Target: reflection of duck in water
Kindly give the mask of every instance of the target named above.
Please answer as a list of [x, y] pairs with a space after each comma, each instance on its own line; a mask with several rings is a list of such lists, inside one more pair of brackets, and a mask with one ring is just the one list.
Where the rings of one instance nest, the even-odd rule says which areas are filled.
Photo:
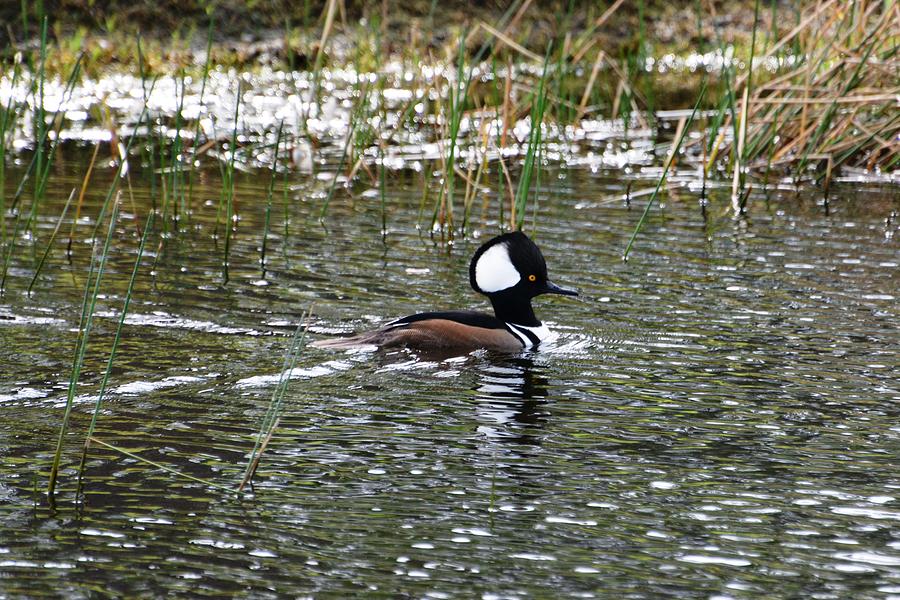
[[548, 380], [536, 370], [530, 357], [524, 356], [505, 361], [489, 364], [479, 370], [479, 384], [476, 389], [478, 404], [478, 415], [488, 423], [478, 427], [478, 431], [489, 437], [514, 442], [535, 444], [539, 443], [536, 436], [528, 435], [527, 431], [542, 425], [547, 420], [547, 413], [541, 408], [547, 403], [544, 399], [548, 397]]
[[521, 232], [512, 232], [495, 237], [484, 244], [477, 250], [470, 264], [470, 283], [475, 290], [489, 297], [494, 309], [494, 316], [471, 311], [428, 312], [416, 314], [391, 322], [381, 329], [344, 338], [316, 341], [312, 345], [319, 348], [348, 349], [366, 346], [389, 347], [406, 347], [418, 350], [451, 350], [465, 352], [481, 348], [515, 353], [523, 349], [536, 346], [550, 335], [549, 329], [536, 318], [530, 300], [539, 295], [549, 293], [576, 296], [577, 292], [561, 288], [549, 281], [545, 260], [536, 244]]

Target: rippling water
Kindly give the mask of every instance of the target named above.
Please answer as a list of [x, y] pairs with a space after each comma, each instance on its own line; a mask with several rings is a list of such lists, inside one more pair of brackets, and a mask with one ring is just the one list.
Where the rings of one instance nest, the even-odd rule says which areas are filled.
[[[531, 232], [544, 250], [554, 281], [580, 289], [580, 298], [539, 298], [536, 310], [559, 335], [547, 349], [515, 356], [431, 357], [400, 353], [331, 354], [308, 348], [298, 361], [278, 428], [263, 457], [252, 494], [238, 497], [96, 446], [90, 452], [82, 500], [74, 496], [78, 458], [137, 247], [137, 223], [126, 198], [66, 447], [61, 487], [55, 507], [42, 495], [62, 414], [89, 251], [85, 221], [70, 265], [59, 240], [30, 298], [24, 292], [56, 217], [41, 219], [39, 244], [20, 243], [0, 310], [0, 449], [0, 595], [336, 597], [553, 597], [900, 598], [900, 422], [897, 191], [888, 185], [839, 184], [827, 205], [816, 191], [756, 190], [746, 220], [732, 219], [727, 194], [714, 189], [705, 212], [688, 186], [676, 190], [651, 217], [627, 264], [620, 258], [646, 198], [622, 204], [623, 173], [592, 163], [547, 174]], [[138, 281], [97, 434], [101, 440], [209, 482], [238, 486], [295, 328], [312, 306], [311, 336], [350, 332], [419, 310], [486, 307], [468, 287], [467, 261], [478, 244], [496, 231], [496, 205], [474, 208], [477, 238], [441, 244], [415, 227], [422, 179], [399, 171], [388, 182], [388, 235], [382, 240], [380, 202], [366, 193], [334, 199], [325, 229], [316, 220], [325, 182], [315, 177], [293, 177], [287, 221], [276, 199], [264, 272], [259, 265], [266, 177], [241, 176], [228, 284], [222, 282], [223, 241], [212, 236], [220, 183], [214, 167], [199, 181], [191, 223], [150, 248]], [[58, 215], [71, 186], [79, 184], [86, 157], [77, 152], [59, 164], [46, 214]], [[133, 189], [138, 215], [150, 205], [149, 176], [136, 173]], [[83, 214], [92, 219], [106, 184], [99, 180]], [[652, 174], [628, 176], [652, 186]]]

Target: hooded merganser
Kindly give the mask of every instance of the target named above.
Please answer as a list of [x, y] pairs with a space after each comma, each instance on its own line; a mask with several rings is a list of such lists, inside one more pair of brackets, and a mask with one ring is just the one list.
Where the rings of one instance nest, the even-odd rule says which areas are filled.
[[549, 281], [545, 260], [536, 244], [523, 233], [516, 231], [494, 237], [479, 248], [473, 257], [469, 267], [470, 283], [474, 290], [489, 297], [496, 316], [472, 311], [429, 312], [416, 314], [393, 321], [380, 329], [348, 337], [314, 342], [313, 346], [321, 348], [348, 349], [374, 345], [381, 348], [404, 347], [419, 350], [448, 350], [469, 351], [481, 348], [513, 352], [537, 345], [549, 336], [549, 329], [537, 319], [531, 305], [532, 298], [545, 293], [578, 296], [576, 291], [564, 289]]

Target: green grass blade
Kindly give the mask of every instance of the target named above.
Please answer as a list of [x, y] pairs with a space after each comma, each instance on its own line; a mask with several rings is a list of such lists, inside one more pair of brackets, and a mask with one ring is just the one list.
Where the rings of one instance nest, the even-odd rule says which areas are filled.
[[234, 115], [234, 125], [230, 141], [231, 151], [228, 163], [225, 171], [227, 176], [224, 183], [226, 216], [225, 229], [225, 240], [223, 270], [223, 277], [224, 283], [228, 283], [229, 277], [229, 258], [233, 225], [235, 174], [235, 166], [237, 147], [237, 134], [239, 123], [240, 107], [243, 93], [242, 86], [239, 84], [236, 96]]
[[693, 122], [706, 91], [706, 82], [704, 82], [697, 100], [693, 108], [692, 112], [667, 160], [660, 178], [631, 236], [623, 254], [623, 260], [627, 260], [629, 254], [635, 240], [643, 225], [667, 175], [669, 169], [678, 153], [683, 141]]
[[[53, 496], [56, 488], [63, 445], [73, 404], [78, 381], [83, 365], [93, 321], [94, 311], [99, 293], [111, 242], [115, 229], [120, 204], [116, 202], [110, 215], [108, 231], [99, 262], [96, 275], [92, 283], [90, 276], [90, 272], [85, 284], [85, 301], [83, 305], [82, 316], [79, 326], [79, 340], [70, 376], [65, 409], [50, 472], [47, 492], [49, 496]], [[93, 282], [93, 293], [88, 294]]]
[[272, 174], [267, 188], [266, 201], [266, 207], [264, 221], [263, 237], [261, 247], [260, 265], [264, 276], [266, 264], [266, 257], [267, 241], [271, 218], [272, 202], [275, 182], [278, 174], [277, 167], [278, 167], [279, 149], [281, 145], [284, 121], [282, 120], [279, 124], [277, 132], [272, 170]]
[[[36, 151], [31, 160], [13, 197], [10, 208], [14, 208], [25, 188], [27, 182], [33, 172], [43, 173], [42, 160], [42, 154]], [[80, 72], [81, 65], [84, 55], [81, 53], [76, 61], [63, 92], [63, 98], [70, 96], [74, 88], [75, 82], [77, 77]], [[50, 131], [49, 128], [44, 127], [39, 134], [36, 147], [41, 148], [45, 144]], [[54, 120], [58, 118], [64, 102], [61, 102], [55, 115]]]
[[542, 132], [543, 118], [547, 102], [546, 88], [548, 69], [552, 49], [552, 45], [548, 45], [545, 57], [542, 74], [536, 91], [532, 100], [531, 123], [531, 129], [523, 167], [515, 197], [515, 228], [521, 230], [524, 224], [526, 213], [526, 207], [531, 188], [531, 182], [534, 175], [535, 167], [540, 168], [540, 164], [537, 160], [542, 142]]
[[235, 491], [230, 487], [208, 481], [179, 471], [175, 469], [145, 458], [139, 455], [103, 441], [95, 437], [91, 437], [89, 441], [103, 447], [122, 454], [143, 463], [154, 467], [177, 476], [181, 478], [196, 482], [213, 488], [228, 492]]
[[33, 287], [47, 259], [52, 248], [53, 243], [60, 229], [64, 219], [75, 195], [76, 188], [73, 188], [63, 209], [58, 220], [40, 260], [26, 292], [29, 297]]
[[128, 313], [135, 284], [149, 234], [152, 229], [155, 215], [151, 212], [147, 219], [141, 239], [130, 280], [127, 288], [122, 310], [119, 319], [105, 370], [96, 399], [94, 409], [87, 433], [81, 461], [78, 472], [78, 480], [81, 482], [90, 440], [94, 433], [112, 368], [114, 362], [125, 321]]
[[[282, 370], [267, 411], [262, 420], [261, 425], [242, 480], [238, 488], [240, 492], [251, 480], [259, 464], [262, 452], [271, 437], [278, 422], [287, 389], [291, 378], [291, 374], [296, 365], [299, 356], [305, 346], [310, 317], [312, 313], [311, 307], [296, 329], [287, 353], [284, 358]], [[306, 327], [301, 323], [306, 320]]]

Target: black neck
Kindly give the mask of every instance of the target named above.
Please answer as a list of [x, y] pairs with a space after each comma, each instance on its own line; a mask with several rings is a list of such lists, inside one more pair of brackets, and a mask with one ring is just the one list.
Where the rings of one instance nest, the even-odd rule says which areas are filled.
[[489, 296], [496, 316], [500, 321], [531, 327], [536, 327], [542, 324], [536, 317], [532, 307], [530, 298], [523, 298], [518, 295], [515, 296], [498, 293]]

